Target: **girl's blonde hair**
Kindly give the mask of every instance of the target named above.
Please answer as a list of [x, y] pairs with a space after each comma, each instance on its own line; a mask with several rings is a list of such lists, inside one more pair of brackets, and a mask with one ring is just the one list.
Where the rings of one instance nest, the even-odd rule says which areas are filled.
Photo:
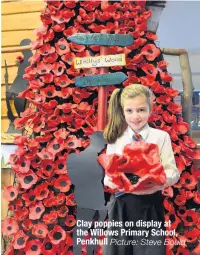
[[150, 110], [152, 109], [152, 94], [151, 90], [147, 87], [143, 85], [139, 84], [133, 84], [121, 89], [115, 89], [111, 95], [108, 110], [108, 123], [104, 130], [103, 135], [104, 133], [104, 137], [108, 142], [109, 143], [114, 143], [117, 139], [119, 137], [122, 135], [127, 127], [123, 111], [124, 105], [124, 101], [127, 99], [131, 99], [136, 97], [137, 96], [143, 95], [146, 97]]

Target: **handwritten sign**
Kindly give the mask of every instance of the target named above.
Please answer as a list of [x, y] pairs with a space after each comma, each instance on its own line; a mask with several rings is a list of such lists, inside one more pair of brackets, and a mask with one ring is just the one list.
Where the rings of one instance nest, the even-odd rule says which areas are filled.
[[77, 77], [75, 81], [75, 85], [78, 87], [96, 86], [102, 86], [119, 84], [126, 80], [127, 78], [127, 77], [124, 73], [120, 72], [115, 72], [117, 73], [100, 74], [100, 75], [81, 77]]
[[95, 33], [89, 34], [81, 33], [77, 33], [67, 38], [68, 40], [78, 44], [87, 45], [94, 45], [115, 46], [115, 45], [123, 47], [126, 46], [133, 44], [133, 42], [134, 40], [132, 35], [128, 34], [124, 35], [120, 34], [111, 34]]
[[118, 54], [114, 55], [103, 55], [95, 57], [91, 57], [77, 58], [74, 59], [74, 67], [75, 69], [82, 68], [101, 67], [105, 67], [118, 66], [124, 66], [126, 63], [125, 58], [125, 54]]

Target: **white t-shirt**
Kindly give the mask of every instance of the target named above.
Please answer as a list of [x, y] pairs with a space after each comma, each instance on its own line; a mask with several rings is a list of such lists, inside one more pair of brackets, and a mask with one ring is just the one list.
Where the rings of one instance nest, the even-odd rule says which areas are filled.
[[[160, 157], [163, 166], [166, 174], [166, 183], [165, 185], [147, 189], [145, 192], [133, 192], [133, 194], [151, 194], [159, 190], [161, 190], [165, 187], [171, 186], [177, 182], [179, 180], [180, 176], [179, 170], [177, 169], [173, 151], [172, 149], [171, 140], [169, 134], [166, 132], [158, 129], [152, 128], [147, 124], [139, 133], [144, 141], [148, 143], [157, 144], [159, 149]], [[124, 133], [121, 137], [117, 139], [115, 143], [107, 145], [107, 149], [106, 153], [107, 155], [114, 154], [114, 153], [122, 155], [122, 153], [124, 146], [132, 142], [133, 140], [132, 138], [134, 134], [134, 131], [128, 126]], [[105, 176], [104, 181], [104, 185], [105, 185], [111, 188], [115, 188], [112, 183], [111, 178], [106, 175]]]

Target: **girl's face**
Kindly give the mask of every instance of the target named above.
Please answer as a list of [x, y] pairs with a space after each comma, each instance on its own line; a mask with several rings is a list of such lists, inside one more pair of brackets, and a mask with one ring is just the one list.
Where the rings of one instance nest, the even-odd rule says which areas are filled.
[[140, 95], [130, 99], [125, 99], [124, 102], [124, 106], [123, 110], [126, 122], [132, 129], [133, 131], [138, 132], [145, 126], [148, 121], [148, 120], [150, 113], [150, 108], [146, 98], [145, 95]]

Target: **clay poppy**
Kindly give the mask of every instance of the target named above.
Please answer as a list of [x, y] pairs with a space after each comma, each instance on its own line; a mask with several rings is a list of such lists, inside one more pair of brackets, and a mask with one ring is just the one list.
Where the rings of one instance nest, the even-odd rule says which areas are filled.
[[68, 130], [67, 132], [65, 128], [61, 128], [55, 132], [54, 133], [54, 137], [56, 137], [58, 139], [64, 139], [65, 140], [69, 134]]
[[36, 219], [40, 219], [41, 217], [41, 216], [45, 210], [45, 207], [44, 207], [42, 202], [41, 201], [39, 202], [34, 203], [36, 204], [31, 204], [29, 207], [30, 212], [29, 215], [29, 219], [36, 220]]
[[48, 225], [49, 224], [57, 223], [57, 212], [55, 210], [51, 210], [53, 211], [50, 211], [50, 213], [43, 215], [42, 221], [43, 219], [44, 223]]
[[168, 105], [168, 104], [171, 100], [171, 98], [167, 95], [160, 95], [160, 96], [156, 98], [156, 102], [160, 104]]
[[13, 244], [14, 249], [21, 249], [25, 247], [28, 239], [30, 238], [26, 235], [25, 236], [24, 232], [21, 230], [20, 229], [14, 237], [14, 243], [13, 241], [14, 246]]
[[181, 206], [185, 205], [186, 201], [186, 197], [183, 195], [177, 195], [175, 198], [174, 203], [179, 206]]
[[42, 242], [40, 240], [34, 239], [32, 240], [31, 240], [26, 243], [26, 248], [25, 246], [24, 250], [26, 253], [26, 255], [40, 255], [41, 253], [41, 248]]
[[31, 188], [37, 181], [38, 179], [37, 175], [31, 170], [28, 173], [24, 174], [17, 174], [18, 179], [22, 187], [22, 188], [27, 189]]
[[146, 38], [150, 40], [154, 40], [153, 41], [157, 40], [158, 36], [155, 34], [151, 32], [147, 32], [146, 34]]
[[84, 9], [90, 12], [91, 11], [93, 11], [99, 7], [100, 3], [99, 1], [90, 1], [86, 2], [80, 2], [80, 4], [83, 8], [84, 6]]
[[61, 88], [61, 91], [58, 91], [58, 95], [60, 98], [67, 99], [72, 95], [72, 89], [67, 87], [65, 88]]
[[7, 255], [15, 255], [14, 252], [15, 252], [13, 246], [11, 246], [7, 248], [4, 254]]
[[170, 212], [165, 215], [165, 219], [166, 221], [170, 221], [171, 223], [170, 228], [172, 229], [176, 229], [178, 225], [181, 221], [178, 216], [177, 216], [175, 211], [171, 211], [173, 212]]
[[45, 74], [41, 76], [40, 75], [40, 79], [41, 79], [43, 83], [49, 83], [53, 82], [53, 79], [54, 77], [52, 73], [49, 73]]
[[59, 93], [55, 90], [55, 86], [51, 85], [47, 86], [46, 88], [42, 88], [40, 91], [40, 94], [46, 96], [48, 98], [52, 98], [57, 96], [58, 94]]
[[76, 149], [78, 147], [82, 147], [82, 140], [77, 138], [77, 137], [73, 135], [74, 136], [69, 136], [65, 142], [65, 148], [68, 149]]
[[194, 243], [197, 239], [198, 237], [199, 239], [200, 234], [200, 230], [195, 227], [191, 229], [192, 230], [186, 229], [184, 232], [184, 234], [186, 238], [188, 243]]
[[170, 101], [168, 105], [167, 109], [174, 114], [180, 114], [182, 111], [182, 106], [179, 105], [175, 103]]
[[163, 111], [163, 119], [168, 123], [172, 123], [176, 121], [176, 116], [172, 114], [171, 114], [167, 111]]
[[29, 231], [31, 228], [32, 230], [33, 224], [32, 220], [28, 219], [27, 218], [24, 222], [23, 220], [22, 226], [25, 231]]
[[72, 65], [75, 57], [76, 57], [74, 53], [70, 52], [67, 53], [60, 58], [66, 63], [70, 65]]
[[79, 2], [76, 0], [68, 2], [64, 2], [64, 4], [67, 8], [72, 9], [74, 9], [76, 6], [76, 2]]
[[163, 203], [166, 210], [169, 211], [169, 212], [174, 210], [174, 206], [173, 206], [172, 202], [168, 201], [168, 199], [164, 199], [164, 203]]
[[49, 237], [52, 244], [56, 244], [54, 245], [58, 244], [65, 239], [66, 235], [65, 231], [59, 226], [58, 225], [54, 227], [48, 234]]
[[184, 226], [191, 226], [195, 225], [198, 221], [199, 217], [198, 213], [192, 210], [187, 210], [186, 214], [182, 217], [183, 223], [184, 221]]
[[42, 239], [46, 237], [48, 233], [48, 229], [46, 225], [43, 223], [36, 223], [38, 224], [34, 224], [32, 230], [32, 234], [39, 238], [43, 238]]
[[58, 216], [62, 218], [67, 216], [67, 215], [69, 211], [68, 207], [66, 206], [62, 206], [58, 211]]
[[28, 206], [36, 201], [36, 197], [33, 190], [31, 188], [30, 190], [22, 195], [22, 199], [25, 201], [25, 205]]
[[180, 206], [177, 211], [177, 215], [181, 218], [187, 214], [187, 212], [186, 207], [182, 206]]
[[70, 26], [65, 30], [64, 30], [63, 34], [67, 37], [68, 37], [78, 32], [77, 28], [74, 26]]
[[55, 85], [59, 86], [60, 87], [64, 87], [62, 88], [69, 86], [72, 82], [68, 77], [68, 76], [64, 74], [58, 77], [55, 77], [54, 79]]
[[193, 249], [193, 253], [195, 254], [199, 254], [200, 252], [200, 244], [198, 243], [196, 247]]
[[48, 193], [51, 194], [45, 199], [43, 201], [44, 206], [49, 208], [50, 207], [54, 206], [54, 202], [56, 202], [54, 200], [55, 198], [53, 194], [55, 193], [53, 191]]
[[56, 52], [61, 56], [68, 53], [69, 52], [70, 52], [69, 44], [68, 43], [65, 39], [66, 38], [60, 38], [62, 39], [58, 39], [60, 40], [55, 44]]
[[53, 11], [58, 10], [60, 10], [62, 8], [63, 4], [63, 2], [55, 1], [49, 1], [48, 4], [48, 9], [53, 12]]
[[[44, 35], [43, 33], [43, 37], [42, 35], [44, 42], [49, 42], [53, 40], [55, 36], [54, 33], [53, 29], [49, 29], [49, 30], [46, 31]], [[51, 27], [53, 28], [53, 26]]]
[[67, 173], [66, 162], [66, 157], [58, 157], [60, 158], [56, 161], [55, 162], [55, 168], [54, 172], [57, 174], [63, 174]]
[[41, 75], [45, 74], [50, 73], [50, 72], [52, 69], [52, 65], [48, 63], [46, 63], [42, 61], [38, 63], [37, 66], [37, 70], [38, 74], [42, 74]]
[[51, 15], [51, 19], [55, 21], [59, 24], [67, 22], [69, 22], [72, 17], [76, 15], [75, 14], [74, 10], [70, 10], [62, 9], [64, 10], [59, 10], [54, 14]]
[[190, 190], [193, 190], [196, 186], [198, 182], [198, 180], [193, 176], [189, 173], [188, 172], [184, 172], [181, 176], [179, 182], [180, 180], [180, 184], [184, 185], [182, 186]]
[[173, 81], [173, 77], [166, 72], [162, 72], [160, 71], [159, 73], [162, 81], [165, 82], [172, 82]]
[[92, 93], [87, 91], [86, 89], [73, 88], [72, 91], [72, 93], [73, 101], [78, 104], [79, 102], [80, 104], [80, 102], [84, 97], [84, 99], [89, 97]]
[[43, 242], [41, 249], [41, 253], [47, 255], [53, 255], [57, 254], [58, 248], [58, 246], [57, 245], [53, 245], [50, 241], [49, 237], [46, 237], [44, 241]]
[[45, 56], [51, 54], [55, 52], [55, 48], [50, 45], [50, 44], [47, 43], [43, 45], [38, 51], [40, 54]]
[[38, 184], [37, 188], [34, 189], [34, 193], [36, 197], [37, 200], [43, 200], [45, 197], [46, 199], [49, 193], [48, 185], [47, 183], [43, 183], [39, 185]]
[[56, 62], [52, 64], [52, 72], [57, 76], [59, 76], [63, 74], [66, 69], [66, 68], [65, 64], [61, 61], [57, 62]]
[[66, 226], [71, 227], [72, 227], [76, 224], [76, 220], [73, 215], [68, 215], [65, 222]]
[[72, 66], [66, 70], [66, 72], [67, 74], [75, 77], [79, 75], [80, 73], [80, 69], [75, 69], [74, 66]]
[[11, 218], [9, 217], [5, 219], [2, 223], [2, 232], [3, 234], [9, 236], [7, 235], [11, 235], [17, 233], [19, 229], [17, 222], [14, 218]]
[[158, 70], [151, 64], [145, 63], [143, 64], [142, 64], [141, 68], [146, 74], [147, 75], [153, 78], [154, 79], [155, 79], [158, 72]]
[[18, 190], [14, 187], [11, 185], [7, 186], [4, 188], [3, 196], [7, 201], [11, 201], [15, 200], [18, 194]]
[[65, 195], [66, 194], [60, 193], [54, 198], [54, 206], [60, 206], [64, 204], [65, 202], [65, 198], [66, 200]]
[[75, 206], [76, 205], [76, 201], [74, 195], [75, 194], [71, 194], [67, 196], [66, 197], [66, 205], [69, 206]]
[[190, 255], [190, 253], [188, 249], [186, 248], [182, 248], [184, 247], [179, 246], [177, 250], [176, 255]]
[[152, 61], [156, 59], [154, 58], [157, 58], [161, 53], [159, 49], [153, 44], [146, 44], [141, 50], [141, 54], [145, 56], [148, 59], [146, 60]]
[[50, 54], [46, 56], [43, 57], [43, 61], [47, 63], [51, 63], [51, 64], [55, 62], [56, 62], [56, 61], [58, 58], [58, 54], [57, 53], [54, 53]]
[[71, 182], [68, 176], [64, 175], [60, 175], [56, 180], [54, 185], [55, 187], [56, 188], [60, 190], [61, 192], [65, 192], [69, 191], [71, 184]]
[[70, 122], [71, 126], [72, 127], [68, 127], [68, 131], [69, 130], [72, 132], [74, 132], [81, 128], [85, 123], [86, 122], [82, 119], [72, 119], [71, 124]]
[[182, 138], [184, 139], [184, 143], [190, 148], [196, 148], [196, 142], [190, 137], [186, 135]]
[[[36, 140], [40, 143], [44, 143], [49, 141], [54, 136], [51, 134], [45, 134], [47, 135], [43, 135], [35, 137]], [[41, 163], [38, 163], [42, 161], [41, 160], [38, 156], [35, 160], [36, 167], [37, 166]], [[33, 165], [33, 162], [32, 163]]]
[[200, 192], [199, 191], [195, 191], [194, 194], [194, 202], [198, 204], [200, 204]]

